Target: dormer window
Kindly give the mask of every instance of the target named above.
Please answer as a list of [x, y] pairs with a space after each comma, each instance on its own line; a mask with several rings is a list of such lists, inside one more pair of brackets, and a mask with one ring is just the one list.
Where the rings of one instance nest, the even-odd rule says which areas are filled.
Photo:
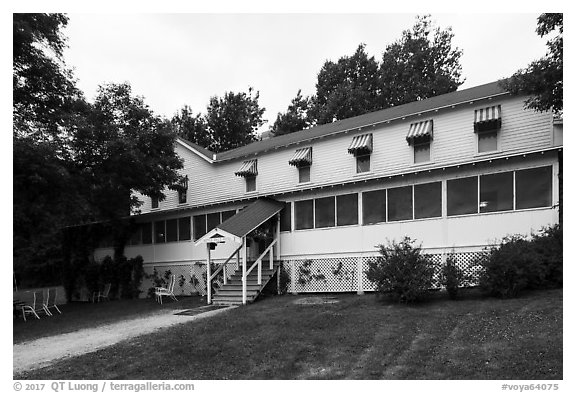
[[406, 139], [409, 145], [413, 146], [413, 163], [420, 163], [429, 162], [431, 159], [431, 143], [433, 135], [433, 121], [431, 120], [424, 121], [411, 124]]
[[498, 131], [501, 127], [501, 109], [500, 105], [475, 110], [474, 131], [477, 135], [478, 141], [478, 153], [495, 151], [498, 150]]
[[289, 160], [289, 164], [294, 166], [298, 168], [299, 176], [299, 183], [310, 182], [310, 169], [312, 162], [312, 147], [307, 147], [305, 148], [297, 149], [294, 154], [292, 158]]
[[256, 176], [258, 175], [257, 166], [257, 159], [250, 160], [244, 161], [239, 170], [235, 172], [235, 175], [238, 176], [244, 177], [246, 182], [246, 192], [251, 192], [256, 191]]
[[355, 136], [352, 141], [348, 149], [348, 152], [356, 157], [356, 173], [362, 173], [370, 171], [370, 156], [372, 151], [373, 138], [371, 132], [370, 134], [366, 134]]

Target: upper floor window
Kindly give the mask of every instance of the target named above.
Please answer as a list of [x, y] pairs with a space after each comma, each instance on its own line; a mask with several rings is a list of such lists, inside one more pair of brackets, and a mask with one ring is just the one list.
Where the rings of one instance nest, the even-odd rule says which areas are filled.
[[348, 152], [356, 157], [356, 173], [370, 172], [370, 155], [373, 149], [373, 139], [372, 134], [362, 134], [354, 137], [348, 149]]
[[478, 141], [478, 153], [495, 151], [498, 150], [498, 131], [501, 127], [501, 109], [500, 105], [484, 108], [475, 110], [474, 131], [477, 135]]
[[298, 168], [299, 183], [304, 183], [310, 181], [310, 168], [312, 164], [312, 147], [303, 148], [297, 149], [292, 157], [289, 161], [289, 164], [294, 166]]
[[413, 146], [414, 163], [418, 163], [429, 162], [430, 160], [431, 143], [433, 135], [433, 120], [428, 120], [411, 124], [406, 139], [409, 145]]
[[239, 170], [235, 172], [235, 176], [240, 176], [245, 178], [246, 186], [246, 192], [251, 192], [256, 190], [256, 176], [258, 175], [257, 166], [257, 159], [250, 160], [244, 161]]
[[158, 197], [151, 197], [151, 205], [152, 209], [158, 208], [159, 206], [159, 201]]
[[183, 204], [187, 203], [188, 180], [188, 178], [187, 174], [181, 181], [179, 185], [178, 192], [178, 202], [179, 204]]

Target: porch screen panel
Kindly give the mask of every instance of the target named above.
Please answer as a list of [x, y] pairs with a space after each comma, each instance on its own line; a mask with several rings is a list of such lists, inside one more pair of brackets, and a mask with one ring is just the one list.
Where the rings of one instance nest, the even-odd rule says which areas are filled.
[[221, 223], [220, 219], [220, 212], [216, 212], [218, 213], [211, 213], [207, 215], [207, 225], [206, 232], [209, 232]]
[[142, 225], [138, 225], [136, 228], [136, 229], [132, 235], [131, 236], [129, 243], [131, 245], [136, 245], [141, 244], [142, 240], [141, 238], [142, 236]]
[[469, 178], [456, 179], [447, 181], [447, 212], [449, 216], [465, 214], [471, 214], [478, 213], [478, 177], [467, 177]]
[[302, 229], [309, 229], [313, 228], [313, 206], [314, 200], [310, 199], [310, 200], [299, 201], [295, 202], [295, 225], [297, 230]]
[[552, 205], [552, 166], [516, 171], [516, 209], [523, 209], [541, 207], [548, 207]]
[[386, 190], [375, 190], [377, 191], [362, 192], [363, 224], [372, 224], [386, 221]]
[[155, 235], [154, 240], [155, 243], [164, 243], [166, 240], [165, 221], [157, 221], [155, 222], [154, 223], [154, 231]]
[[178, 223], [177, 219], [171, 219], [166, 221], [166, 241], [169, 242], [176, 242], [178, 239]]
[[280, 214], [280, 230], [283, 231], [291, 231], [291, 206], [292, 206], [290, 202], [287, 202], [284, 207]]
[[222, 212], [222, 222], [226, 221], [228, 219], [236, 214], [236, 210], [227, 210]]
[[336, 197], [337, 213], [337, 226], [349, 225], [353, 225], [358, 224], [358, 194], [350, 194], [346, 195], [340, 195]]
[[442, 213], [442, 182], [433, 182], [435, 183], [419, 184], [414, 186], [414, 213], [416, 219], [424, 218], [441, 217]]
[[193, 217], [193, 226], [194, 240], [196, 240], [200, 238], [206, 234], [207, 233], [206, 228], [206, 215], [198, 215]]
[[480, 202], [479, 204], [480, 212], [488, 212], [512, 210], [513, 208], [513, 172], [508, 172], [499, 174], [483, 175], [480, 176]]
[[324, 198], [315, 199], [315, 228], [331, 227], [335, 225], [335, 197], [326, 197]]
[[142, 224], [142, 243], [145, 244], [151, 244], [152, 242], [152, 224], [153, 223], [150, 222]]
[[178, 219], [179, 233], [179, 240], [182, 241], [190, 240], [191, 238], [191, 219], [188, 215], [188, 217], [183, 217]]
[[402, 187], [388, 189], [388, 221], [408, 220], [413, 219], [412, 194], [412, 186], [408, 186]]

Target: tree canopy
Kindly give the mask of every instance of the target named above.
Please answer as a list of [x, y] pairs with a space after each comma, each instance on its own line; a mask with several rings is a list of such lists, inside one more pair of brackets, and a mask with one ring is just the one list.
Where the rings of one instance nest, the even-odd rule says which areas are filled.
[[185, 106], [171, 119], [170, 124], [179, 136], [217, 153], [243, 146], [257, 140], [256, 132], [265, 122], [262, 118], [266, 108], [260, 108], [258, 101], [259, 97], [259, 92], [254, 93], [252, 88], [248, 88], [248, 93], [242, 92], [238, 93], [226, 92], [223, 97], [214, 96], [210, 98], [205, 115], [198, 114], [194, 115], [192, 110], [189, 106]]
[[558, 115], [562, 115], [563, 109], [563, 14], [555, 13], [546, 13], [539, 16], [536, 31], [541, 38], [556, 31], [556, 36], [547, 41], [548, 51], [545, 57], [530, 63], [527, 68], [519, 70], [510, 78], [502, 82], [503, 86], [513, 94], [526, 94], [531, 96], [525, 102], [527, 108], [542, 112], [550, 110]]
[[387, 46], [380, 62], [366, 53], [365, 44], [360, 44], [352, 56], [343, 56], [337, 62], [326, 61], [318, 74], [315, 94], [310, 97], [302, 98], [300, 92], [290, 105], [286, 113], [279, 113], [271, 130], [277, 135], [296, 131], [312, 125], [319, 125], [410, 102], [454, 91], [462, 84], [460, 59], [463, 51], [452, 45], [453, 34], [450, 28], [443, 29], [434, 26], [429, 15], [418, 17], [411, 30], [405, 30], [400, 39]]

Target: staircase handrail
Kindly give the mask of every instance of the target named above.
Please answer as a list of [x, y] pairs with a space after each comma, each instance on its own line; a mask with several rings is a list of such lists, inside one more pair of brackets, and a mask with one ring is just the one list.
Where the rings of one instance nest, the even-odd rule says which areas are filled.
[[225, 262], [221, 264], [221, 266], [217, 269], [216, 269], [214, 273], [210, 276], [209, 280], [210, 284], [212, 281], [217, 275], [226, 265], [238, 251], [242, 248], [242, 245], [240, 245], [228, 258]]
[[242, 279], [245, 280], [245, 279], [256, 266], [261, 262], [263, 258], [277, 242], [277, 239], [275, 239], [265, 250], [251, 266], [246, 272], [246, 276], [245, 276], [244, 275]]

